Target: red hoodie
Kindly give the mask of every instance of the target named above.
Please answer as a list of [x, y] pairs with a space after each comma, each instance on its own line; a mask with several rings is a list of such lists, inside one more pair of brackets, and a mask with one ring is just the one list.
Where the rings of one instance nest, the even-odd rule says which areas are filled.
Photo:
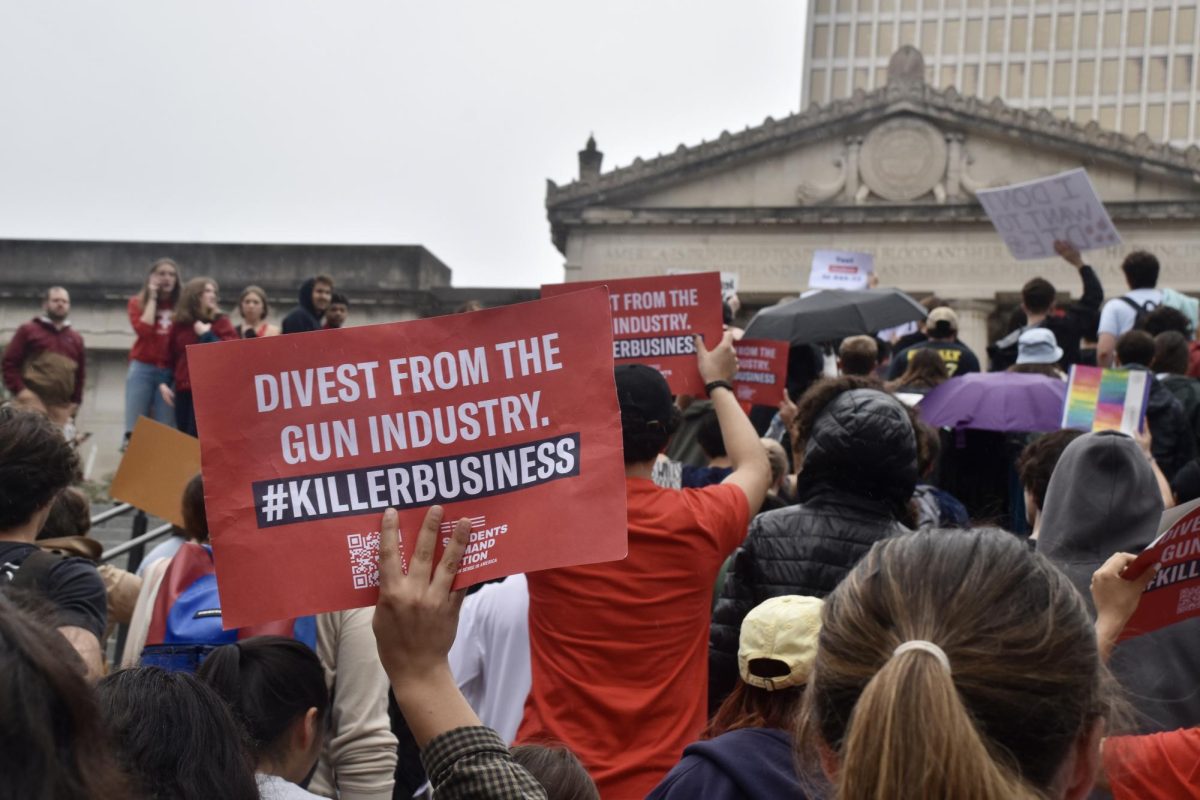
[[136, 339], [129, 354], [129, 359], [156, 365], [162, 361], [170, 333], [173, 302], [157, 303], [155, 324], [144, 324], [141, 319], [143, 310], [139, 295], [128, 300], [127, 309], [131, 325], [136, 335]]
[[59, 330], [46, 317], [38, 317], [20, 326], [15, 332], [4, 353], [2, 367], [4, 385], [15, 395], [26, 387], [22, 378], [22, 370], [27, 361], [44, 351], [57, 353], [73, 360], [77, 364], [74, 392], [71, 399], [76, 405], [81, 401], [85, 375], [85, 348], [82, 336], [71, 327], [69, 321]]

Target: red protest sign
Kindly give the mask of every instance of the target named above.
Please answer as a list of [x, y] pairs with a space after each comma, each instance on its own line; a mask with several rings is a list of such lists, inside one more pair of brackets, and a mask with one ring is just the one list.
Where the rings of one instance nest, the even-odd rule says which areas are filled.
[[780, 401], [786, 381], [789, 342], [783, 341], [752, 339], [743, 339], [734, 343], [738, 361], [738, 368], [734, 381], [734, 389], [737, 399], [745, 405], [757, 404], [775, 406]]
[[376, 599], [379, 522], [385, 507], [398, 508], [404, 553], [410, 554], [427, 506], [444, 504], [446, 537], [454, 520], [469, 516], [473, 533], [455, 584], [456, 588], [514, 573], [624, 558], [627, 551], [624, 467], [612, 363], [609, 303], [605, 292], [594, 290], [531, 303], [433, 319], [195, 346], [188, 353], [197, 413], [207, 509], [225, 623], [231, 627], [372, 604]]
[[543, 299], [598, 286], [606, 286], [609, 290], [612, 315], [613, 357], [616, 363], [642, 363], [658, 369], [666, 378], [673, 393], [704, 396], [704, 382], [698, 372], [692, 333], [701, 334], [710, 349], [722, 340], [723, 326], [720, 272], [542, 285], [541, 290]]
[[1156, 563], [1162, 565], [1159, 572], [1144, 591], [1137, 609], [1122, 632], [1119, 641], [1154, 631], [1192, 617], [1200, 616], [1200, 501], [1195, 501], [1180, 508], [1168, 510], [1167, 530], [1124, 570], [1123, 576], [1136, 577]]

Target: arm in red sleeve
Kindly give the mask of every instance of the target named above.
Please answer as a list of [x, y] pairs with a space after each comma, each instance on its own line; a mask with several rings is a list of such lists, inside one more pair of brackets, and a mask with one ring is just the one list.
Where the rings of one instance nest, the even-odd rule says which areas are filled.
[[208, 331], [197, 339], [199, 343], [209, 343], [234, 340], [240, 338], [228, 317], [222, 316], [215, 317]]
[[23, 325], [17, 329], [5, 350], [2, 363], [3, 383], [8, 390], [15, 395], [25, 388], [21, 375], [22, 368], [26, 346], [26, 333]]
[[236, 340], [240, 338], [233, 324], [228, 316], [222, 315], [216, 318], [213, 322], [212, 332], [216, 335], [219, 340], [224, 341]]
[[1200, 785], [1200, 728], [1196, 727], [1139, 736], [1120, 736], [1105, 738], [1102, 753], [1104, 777], [1115, 800], [1153, 800], [1196, 796], [1195, 791]]
[[157, 331], [156, 325], [152, 323], [147, 325], [142, 319], [143, 313], [143, 309], [138, 297], [134, 296], [128, 301], [127, 310], [131, 326], [137, 337], [140, 338], [144, 336], [149, 337], [156, 335]]

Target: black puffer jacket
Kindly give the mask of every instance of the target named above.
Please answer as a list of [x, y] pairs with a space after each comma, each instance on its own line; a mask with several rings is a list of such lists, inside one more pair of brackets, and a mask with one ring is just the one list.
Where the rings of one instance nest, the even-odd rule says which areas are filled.
[[819, 413], [806, 446], [804, 464], [797, 483], [802, 504], [758, 515], [751, 524], [747, 538], [735, 554], [715, 609], [710, 637], [710, 710], [714, 710], [738, 681], [737, 654], [741, 621], [752, 608], [770, 597], [794, 594], [822, 597], [829, 594], [876, 541], [908, 530], [899, 522], [917, 481], [915, 436], [907, 413], [895, 398], [873, 389], [856, 389], [839, 394]]

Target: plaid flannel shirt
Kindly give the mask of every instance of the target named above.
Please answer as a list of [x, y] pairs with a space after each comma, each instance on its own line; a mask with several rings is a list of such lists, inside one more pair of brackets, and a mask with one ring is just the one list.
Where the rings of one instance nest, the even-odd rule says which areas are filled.
[[434, 788], [435, 800], [548, 800], [544, 788], [521, 766], [513, 762], [508, 746], [493, 730], [482, 726], [457, 728], [442, 734], [431, 740], [420, 756]]

